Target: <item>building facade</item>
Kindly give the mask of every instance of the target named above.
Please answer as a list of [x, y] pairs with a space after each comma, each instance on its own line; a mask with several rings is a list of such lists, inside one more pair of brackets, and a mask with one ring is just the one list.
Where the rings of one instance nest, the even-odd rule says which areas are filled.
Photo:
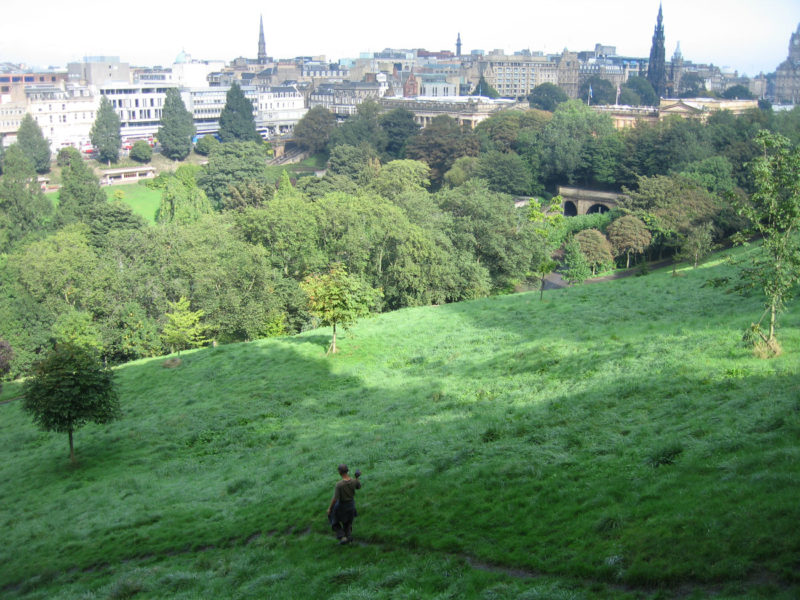
[[775, 78], [775, 85], [774, 98], [778, 103], [785, 104], [800, 104], [800, 23], [796, 32], [792, 34], [790, 39], [788, 56], [786, 60], [777, 67]]

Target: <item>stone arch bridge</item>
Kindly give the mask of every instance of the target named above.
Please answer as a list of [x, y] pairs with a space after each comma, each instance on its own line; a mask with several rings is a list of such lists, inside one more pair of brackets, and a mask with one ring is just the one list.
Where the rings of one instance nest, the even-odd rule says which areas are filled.
[[564, 216], [573, 216], [596, 213], [604, 213], [616, 207], [623, 195], [621, 194], [569, 187], [559, 186], [558, 193], [562, 198], [562, 208]]

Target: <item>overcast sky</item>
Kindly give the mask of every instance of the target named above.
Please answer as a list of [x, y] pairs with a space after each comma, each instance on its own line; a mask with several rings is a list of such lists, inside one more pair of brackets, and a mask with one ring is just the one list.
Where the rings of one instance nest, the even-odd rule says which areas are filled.
[[[241, 0], [186, 3], [167, 0], [127, 2], [103, 0], [3, 0], [0, 9], [0, 62], [22, 62], [35, 66], [64, 65], [88, 55], [110, 55], [135, 65], [170, 65], [182, 49], [196, 58], [230, 60], [239, 56], [256, 57], [259, 16], [263, 14], [268, 55], [278, 58], [325, 54], [330, 61], [388, 48], [455, 49], [456, 34], [461, 33], [464, 54], [473, 49], [503, 49], [508, 53], [524, 49], [558, 52], [566, 47], [573, 51], [593, 49], [596, 43], [616, 46], [619, 55], [648, 57], [659, 4], [657, 0], [531, 0], [496, 3], [463, 1], [454, 3], [431, 0], [382, 1], [378, 0], [266, 2], [260, 3]], [[750, 75], [773, 71], [787, 56], [790, 37], [800, 22], [800, 0], [663, 0], [667, 58], [671, 57], [679, 41], [684, 58], [699, 63], [711, 63]]]

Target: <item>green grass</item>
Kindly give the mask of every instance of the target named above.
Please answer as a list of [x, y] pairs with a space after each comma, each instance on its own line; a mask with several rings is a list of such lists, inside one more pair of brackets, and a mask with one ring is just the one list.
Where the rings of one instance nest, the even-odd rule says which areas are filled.
[[[161, 358], [130, 363], [117, 370], [124, 417], [116, 423], [79, 429], [75, 439], [79, 466], [70, 467], [66, 436], [36, 431], [16, 401], [0, 405], [0, 589], [9, 598], [231, 597], [334, 598], [796, 598], [800, 593], [800, 503], [796, 500], [800, 474], [800, 311], [796, 304], [782, 318], [783, 355], [765, 362], [740, 345], [742, 329], [760, 315], [760, 301], [702, 285], [709, 279], [733, 274], [722, 261], [671, 278], [670, 271], [551, 292], [512, 295], [437, 307], [406, 309], [365, 320], [341, 337], [341, 354], [326, 358], [329, 330], [183, 353], [183, 366], [165, 370]], [[355, 534], [362, 544], [338, 548], [323, 518], [341, 460], [364, 471]]]
[[122, 185], [104, 186], [104, 190], [111, 201], [114, 197], [115, 192], [120, 191], [123, 193], [122, 201], [130, 206], [133, 212], [141, 216], [149, 223], [154, 223], [156, 214], [160, 205], [161, 199], [161, 190], [157, 189], [152, 189], [143, 184], [126, 184]]

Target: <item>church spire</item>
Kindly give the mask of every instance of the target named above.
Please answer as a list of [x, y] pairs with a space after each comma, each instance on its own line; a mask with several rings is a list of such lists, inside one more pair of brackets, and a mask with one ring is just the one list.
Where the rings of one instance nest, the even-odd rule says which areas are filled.
[[460, 35], [460, 31], [458, 34], [456, 45], [456, 56], [459, 57], [461, 56], [461, 52], [462, 44]]
[[259, 64], [267, 64], [267, 58], [265, 41], [263, 25], [263, 15], [261, 15], [260, 20], [260, 28], [258, 46], [258, 55], [257, 59]]
[[664, 33], [662, 7], [660, 3], [656, 26], [654, 30], [647, 74], [647, 78], [654, 89], [658, 97], [664, 97], [666, 92], [666, 75], [665, 52]]

